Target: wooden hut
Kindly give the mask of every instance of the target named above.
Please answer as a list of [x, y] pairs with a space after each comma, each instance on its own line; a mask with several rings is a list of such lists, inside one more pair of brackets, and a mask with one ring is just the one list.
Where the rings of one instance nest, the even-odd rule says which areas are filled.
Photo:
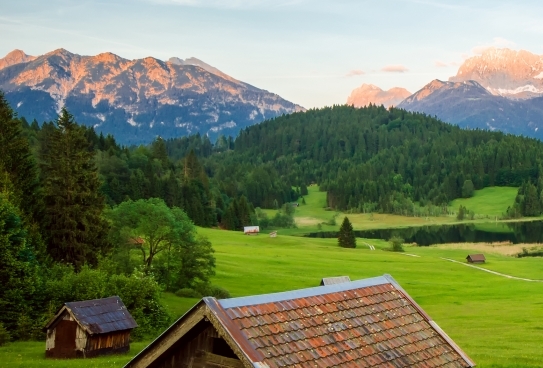
[[286, 292], [219, 300], [207, 296], [126, 364], [124, 368], [255, 368], [288, 367], [471, 367], [476, 365], [417, 304], [390, 275]]
[[337, 277], [330, 277], [321, 279], [320, 287], [321, 286], [325, 286], [329, 285], [338, 284], [346, 282], [351, 282], [349, 276], [339, 276]]
[[484, 255], [482, 254], [471, 254], [467, 256], [466, 259], [468, 263], [485, 263], [486, 261], [486, 259]]
[[107, 298], [66, 303], [59, 311], [47, 324], [44, 328], [47, 334], [46, 341], [46, 357], [55, 358], [66, 358], [89, 357], [106, 354], [125, 352], [129, 350], [130, 333], [137, 325], [120, 298], [116, 296]]
[[260, 230], [259, 226], [245, 226], [244, 229], [244, 234], [247, 235], [257, 235], [259, 234]]

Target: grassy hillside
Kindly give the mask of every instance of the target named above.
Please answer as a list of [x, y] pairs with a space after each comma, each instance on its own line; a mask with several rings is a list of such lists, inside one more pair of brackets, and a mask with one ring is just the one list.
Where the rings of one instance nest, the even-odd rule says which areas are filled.
[[[424, 309], [477, 363], [479, 367], [543, 367], [543, 352], [540, 348], [543, 328], [543, 313], [540, 296], [543, 290], [543, 283], [512, 280], [444, 260], [445, 257], [463, 262], [470, 246], [407, 247], [405, 252], [419, 257], [383, 251], [389, 244], [380, 240], [358, 239], [358, 249], [344, 249], [337, 247], [335, 239], [314, 239], [280, 235], [274, 239], [266, 235], [250, 236], [221, 230], [199, 229], [201, 233], [209, 237], [215, 247], [217, 260], [217, 273], [213, 282], [228, 289], [235, 296], [268, 293], [317, 286], [322, 277], [344, 275], [357, 279], [390, 273]], [[0, 367], [120, 367], [148, 342], [134, 344], [130, 355], [79, 361], [51, 361], [43, 359], [44, 342], [13, 343], [0, 349]], [[488, 246], [486, 268], [520, 277], [543, 279], [543, 266], [538, 258], [519, 259], [503, 255], [502, 249], [494, 251]], [[164, 294], [164, 301], [175, 315], [183, 314], [197, 300], [178, 298], [170, 294]], [[373, 244], [378, 250], [372, 251], [362, 243]], [[482, 251], [479, 244], [473, 246], [475, 251]]]
[[[337, 231], [344, 216], [348, 216], [355, 230], [390, 228], [458, 223], [455, 215], [436, 217], [412, 217], [378, 213], [368, 214], [359, 213], [351, 214], [326, 210], [326, 192], [320, 192], [317, 185], [308, 187], [309, 194], [304, 197], [306, 204], [302, 204], [299, 199], [300, 206], [296, 208], [294, 216], [298, 229], [280, 229], [281, 233], [287, 235], [297, 235], [320, 231]], [[504, 213], [508, 206], [512, 205], [517, 194], [518, 188], [510, 187], [491, 187], [476, 191], [472, 198], [454, 200], [450, 206], [451, 211], [456, 212], [461, 204], [470, 210], [474, 211], [477, 219], [469, 222], [479, 222], [478, 226], [485, 227], [484, 222], [493, 221]], [[328, 225], [324, 223], [336, 216], [336, 225]], [[272, 218], [276, 211], [268, 209], [264, 211]]]
[[500, 216], [506, 212], [508, 206], [512, 206], [513, 203], [517, 194], [518, 188], [512, 187], [490, 187], [475, 191], [474, 197], [468, 198], [460, 198], [452, 201], [450, 206], [453, 211], [457, 211], [461, 204], [470, 210], [475, 212], [476, 215], [483, 215], [493, 217]]

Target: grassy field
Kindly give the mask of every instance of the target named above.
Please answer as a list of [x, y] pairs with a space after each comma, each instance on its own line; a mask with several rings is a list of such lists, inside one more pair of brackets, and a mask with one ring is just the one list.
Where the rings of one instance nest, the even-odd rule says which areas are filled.
[[[435, 217], [409, 217], [396, 215], [375, 213], [371, 214], [349, 214], [325, 210], [326, 204], [326, 192], [320, 192], [317, 185], [308, 187], [309, 194], [304, 198], [306, 203], [296, 208], [294, 216], [298, 229], [281, 229], [280, 232], [285, 235], [298, 235], [321, 231], [337, 231], [344, 216], [348, 216], [355, 230], [395, 228], [459, 223], [455, 215]], [[476, 213], [476, 220], [463, 222], [477, 223], [482, 229], [487, 222], [496, 221], [496, 216], [500, 217], [513, 202], [516, 196], [518, 188], [506, 187], [491, 187], [476, 191], [472, 198], [454, 200], [449, 207], [453, 211], [457, 211], [461, 204]], [[270, 218], [275, 215], [276, 210], [264, 209]], [[325, 224], [335, 216], [336, 225], [329, 225]], [[503, 231], [511, 231], [504, 227]]]
[[[264, 235], [250, 236], [221, 230], [199, 229], [200, 233], [209, 237], [216, 251], [217, 273], [213, 281], [231, 292], [233, 296], [253, 295], [316, 286], [322, 277], [344, 275], [357, 279], [390, 273], [424, 309], [439, 324], [480, 367], [543, 367], [541, 340], [543, 333], [542, 283], [513, 280], [443, 260], [442, 257], [463, 261], [470, 249], [465, 245], [426, 247], [406, 246], [406, 252], [420, 257], [383, 251], [389, 245], [382, 240], [358, 239], [358, 249], [344, 249], [337, 247], [336, 239], [314, 239], [280, 235], [275, 239]], [[79, 361], [50, 361], [43, 358], [44, 342], [11, 343], [0, 349], [0, 367], [120, 367], [133, 355], [145, 346], [146, 342], [133, 344], [131, 353], [125, 356], [109, 357]], [[543, 263], [537, 258], [513, 258], [497, 252], [487, 252], [488, 263], [483, 267], [516, 276], [543, 280]], [[185, 312], [197, 300], [178, 298], [171, 294], [165, 294], [163, 300], [171, 311], [178, 316]], [[363, 242], [374, 245], [378, 250], [371, 251]]]
[[[265, 234], [246, 236], [241, 233], [209, 229], [198, 229], [213, 243], [217, 260], [216, 275], [212, 282], [229, 290], [233, 296], [254, 295], [317, 286], [322, 277], [346, 275], [355, 280], [390, 273], [422, 307], [480, 367], [506, 368], [519, 367], [543, 367], [543, 351], [540, 346], [543, 335], [543, 282], [531, 282], [512, 280], [441, 259], [448, 258], [463, 262], [467, 254], [473, 252], [484, 252], [488, 260], [482, 267], [509, 275], [538, 280], [543, 280], [543, 263], [540, 258], [516, 258], [509, 256], [531, 245], [485, 244], [454, 244], [425, 247], [406, 246], [406, 255], [384, 251], [389, 245], [384, 241], [372, 239], [358, 239], [358, 249], [343, 249], [338, 247], [335, 239], [320, 239], [289, 236], [281, 229], [277, 238], [270, 238]], [[151, 341], [132, 343], [131, 352], [125, 355], [104, 357], [84, 360], [56, 361], [44, 359], [44, 342], [16, 342], [0, 348], [0, 367], [121, 367], [134, 355]], [[356, 229], [409, 226], [423, 224], [454, 223], [454, 217], [422, 219], [387, 215], [349, 214]], [[336, 213], [324, 210], [325, 193], [318, 192], [317, 187], [309, 187], [310, 195], [306, 197], [306, 205], [297, 208], [296, 219], [304, 233], [317, 228], [318, 223], [328, 220]], [[173, 316], [179, 317], [195, 303], [196, 299], [180, 298], [165, 292], [161, 298]], [[336, 226], [322, 225], [322, 230], [336, 230], [344, 215], [338, 213]], [[494, 210], [480, 199], [486, 195], [478, 193], [479, 208], [487, 208], [488, 213]], [[374, 245], [377, 249], [372, 252], [366, 244]], [[494, 190], [492, 196], [498, 197]]]
[[464, 206], [475, 213], [477, 215], [482, 215], [492, 217], [501, 216], [506, 210], [508, 206], [512, 206], [516, 197], [519, 188], [509, 187], [489, 187], [475, 191], [474, 197], [468, 198], [462, 198], [452, 201], [450, 207], [452, 210], [457, 211], [460, 205]]

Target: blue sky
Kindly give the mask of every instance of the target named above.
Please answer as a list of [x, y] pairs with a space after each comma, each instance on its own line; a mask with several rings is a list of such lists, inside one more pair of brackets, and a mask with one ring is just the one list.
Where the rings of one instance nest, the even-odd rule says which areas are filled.
[[0, 0], [0, 58], [17, 47], [32, 55], [39, 55], [61, 47], [78, 54], [93, 55], [108, 51], [129, 59], [151, 56], [164, 60], [172, 56], [183, 58], [196, 57], [236, 78], [280, 95], [307, 108], [344, 103], [352, 90], [363, 83], [373, 83], [385, 89], [400, 85], [414, 93], [434, 78], [445, 79], [455, 74], [461, 61], [489, 46], [523, 49], [543, 55], [543, 1], [473, 0], [469, 1], [407, 0], [139, 0], [78, 1], [64, 0]]

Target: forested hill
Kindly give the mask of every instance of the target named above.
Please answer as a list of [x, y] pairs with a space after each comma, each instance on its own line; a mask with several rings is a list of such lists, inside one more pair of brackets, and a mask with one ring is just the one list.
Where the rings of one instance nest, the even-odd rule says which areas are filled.
[[[242, 130], [234, 143], [234, 150], [228, 154], [212, 154], [205, 163], [211, 172], [218, 172], [220, 181], [236, 183], [247, 179], [251, 172], [259, 167], [268, 167], [286, 182], [296, 186], [318, 183], [328, 194], [328, 206], [342, 210], [350, 209], [410, 214], [417, 211], [435, 211], [453, 199], [461, 197], [463, 188], [468, 192], [488, 186], [521, 185], [523, 181], [538, 182], [543, 158], [543, 144], [538, 140], [482, 130], [464, 130], [423, 114], [411, 113], [404, 110], [374, 106], [359, 109], [347, 106], [335, 106], [280, 117]], [[251, 191], [249, 187], [259, 187], [255, 185], [243, 188], [249, 200], [254, 202], [260, 194], [257, 189]], [[167, 143], [172, 150], [175, 140]], [[257, 182], [261, 179], [252, 177]]]

